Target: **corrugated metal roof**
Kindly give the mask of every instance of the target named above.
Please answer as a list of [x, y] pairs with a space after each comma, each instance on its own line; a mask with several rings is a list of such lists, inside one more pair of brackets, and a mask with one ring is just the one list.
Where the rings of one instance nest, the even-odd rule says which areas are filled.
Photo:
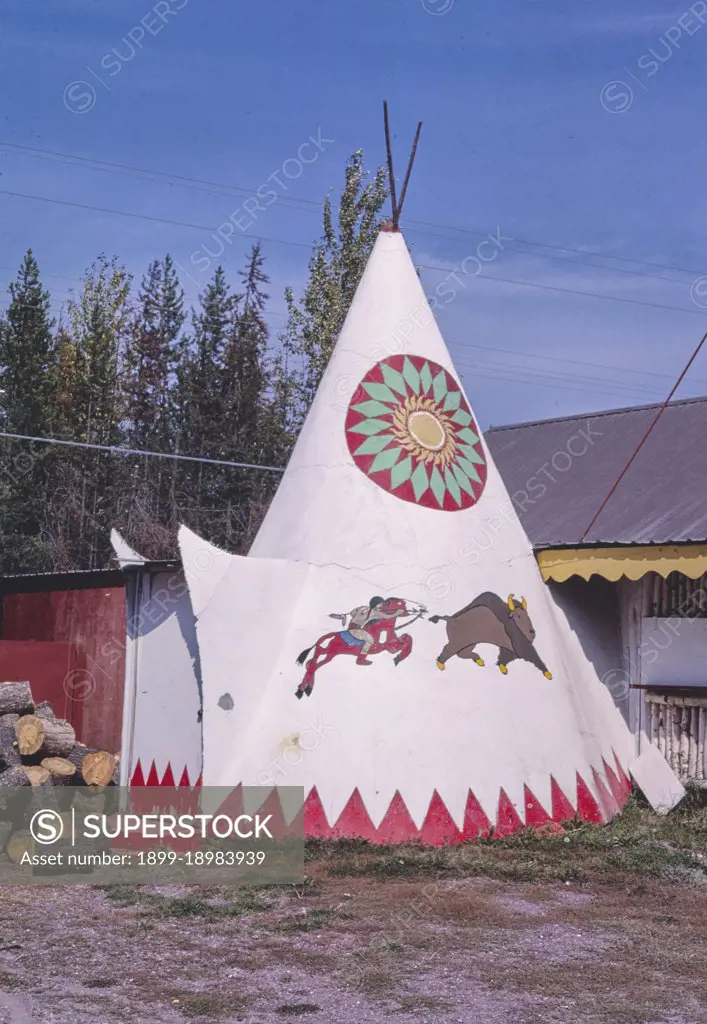
[[28, 593], [40, 591], [67, 590], [79, 590], [95, 588], [124, 586], [126, 573], [135, 572], [153, 572], [177, 571], [182, 568], [179, 560], [151, 560], [141, 564], [124, 566], [124, 568], [79, 570], [39, 573], [15, 574], [0, 576], [0, 593]]
[[105, 587], [119, 587], [124, 585], [123, 573], [118, 569], [95, 569], [91, 570], [4, 575], [0, 577], [0, 593], [30, 593], [40, 591], [98, 589]]
[[[488, 429], [484, 437], [530, 540], [535, 547], [576, 545], [652, 421], [659, 404]], [[707, 541], [707, 397], [674, 402], [669, 405], [585, 540], [584, 544], [659, 544]]]

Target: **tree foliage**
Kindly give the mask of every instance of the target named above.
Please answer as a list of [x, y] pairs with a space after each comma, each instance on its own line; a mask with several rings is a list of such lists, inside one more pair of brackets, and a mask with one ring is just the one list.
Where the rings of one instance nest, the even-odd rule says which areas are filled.
[[372, 175], [366, 173], [362, 151], [357, 151], [350, 157], [345, 170], [345, 181], [336, 218], [333, 210], [330, 196], [325, 197], [323, 233], [315, 248], [309, 264], [309, 280], [301, 300], [297, 303], [291, 290], [287, 290], [288, 321], [283, 343], [293, 360], [293, 371], [298, 377], [296, 420], [300, 423], [310, 405], [329, 359], [368, 259], [380, 226], [380, 213], [387, 196], [385, 173], [382, 167]]
[[[174, 556], [177, 528], [182, 522], [228, 550], [247, 552], [280, 477], [265, 470], [218, 465], [212, 461], [272, 467], [284, 466], [327, 362], [376, 237], [385, 191], [383, 172], [367, 175], [359, 152], [348, 161], [340, 204], [335, 216], [330, 196], [324, 202], [323, 235], [313, 250], [307, 285], [299, 303], [287, 288], [288, 323], [280, 338], [271, 338], [268, 326], [269, 278], [260, 244], [252, 246], [234, 287], [219, 266], [192, 311], [187, 310], [174, 262], [169, 255], [151, 262], [137, 289], [117, 258], [100, 255], [88, 269], [76, 297], [70, 299], [58, 325], [52, 319], [49, 293], [42, 287], [38, 263], [29, 250], [9, 291], [9, 305], [0, 319], [0, 420], [2, 432], [79, 443], [71, 445], [49, 445], [0, 437], [0, 571], [24, 572], [103, 567], [111, 562], [110, 529], [116, 526], [137, 550], [149, 557]], [[201, 458], [201, 462], [150, 457], [149, 452]]]

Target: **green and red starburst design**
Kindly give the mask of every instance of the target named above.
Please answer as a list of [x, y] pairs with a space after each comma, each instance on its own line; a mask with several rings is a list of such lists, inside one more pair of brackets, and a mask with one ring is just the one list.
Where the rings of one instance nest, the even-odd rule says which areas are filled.
[[485, 486], [487, 466], [479, 434], [468, 405], [457, 382], [445, 369], [434, 362], [414, 356], [392, 356], [381, 361], [363, 378], [350, 403], [345, 426], [348, 446], [356, 465], [378, 486], [404, 500], [429, 508], [452, 511], [469, 508], [477, 502]]

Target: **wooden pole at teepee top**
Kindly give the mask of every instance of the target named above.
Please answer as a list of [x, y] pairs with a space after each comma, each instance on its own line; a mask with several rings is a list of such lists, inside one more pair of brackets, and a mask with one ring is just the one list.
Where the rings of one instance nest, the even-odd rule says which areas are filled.
[[392, 221], [395, 225], [396, 215], [396, 195], [394, 174], [390, 133], [387, 101], [384, 101], [384, 121], [386, 148], [390, 192], [392, 209]]
[[393, 229], [397, 231], [400, 216], [402, 211], [412, 168], [415, 157], [422, 126], [421, 120], [418, 124], [408, 165], [401, 194], [400, 200], [393, 217]]
[[384, 121], [387, 163], [392, 211], [392, 219], [384, 225], [384, 230], [398, 231], [400, 218], [421, 131], [422, 125], [421, 120], [418, 124], [403, 184], [400, 201], [397, 201], [395, 183], [391, 141], [387, 101], [384, 101]]

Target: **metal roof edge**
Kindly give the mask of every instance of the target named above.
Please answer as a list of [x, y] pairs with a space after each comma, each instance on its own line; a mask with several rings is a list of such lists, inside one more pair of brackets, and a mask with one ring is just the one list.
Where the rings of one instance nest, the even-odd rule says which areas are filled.
[[176, 572], [182, 569], [181, 560], [153, 560], [143, 563], [137, 563], [116, 568], [58, 571], [54, 572], [0, 575], [0, 594], [35, 592], [44, 590], [51, 591], [89, 589], [101, 589], [105, 587], [124, 587], [128, 573], [143, 572]]
[[122, 572], [157, 571], [180, 571], [183, 567], [180, 559], [173, 559], [171, 560], [148, 560], [143, 562], [139, 562], [124, 564], [121, 569]]
[[[518, 429], [549, 424], [575, 421], [636, 412], [642, 412], [660, 408], [664, 403], [658, 402], [645, 405], [622, 407], [592, 412], [580, 413], [558, 417], [493, 426], [489, 426], [484, 432], [484, 436], [502, 431]], [[707, 395], [675, 400], [669, 403], [667, 408], [672, 408], [676, 406], [701, 403], [707, 403]]]
[[121, 569], [95, 569], [60, 572], [6, 575], [0, 577], [0, 594], [29, 593], [45, 590], [50, 591], [89, 589], [102, 589], [106, 587], [124, 587], [124, 577]]
[[707, 544], [707, 538], [703, 539], [650, 541], [646, 542], [634, 541], [616, 541], [600, 540], [582, 543], [574, 542], [553, 543], [553, 542], [533, 544], [533, 552], [573, 550], [586, 549], [589, 553], [592, 549], [601, 548], [623, 549], [632, 548], [644, 548], [648, 549], [662, 547], [686, 547]]

